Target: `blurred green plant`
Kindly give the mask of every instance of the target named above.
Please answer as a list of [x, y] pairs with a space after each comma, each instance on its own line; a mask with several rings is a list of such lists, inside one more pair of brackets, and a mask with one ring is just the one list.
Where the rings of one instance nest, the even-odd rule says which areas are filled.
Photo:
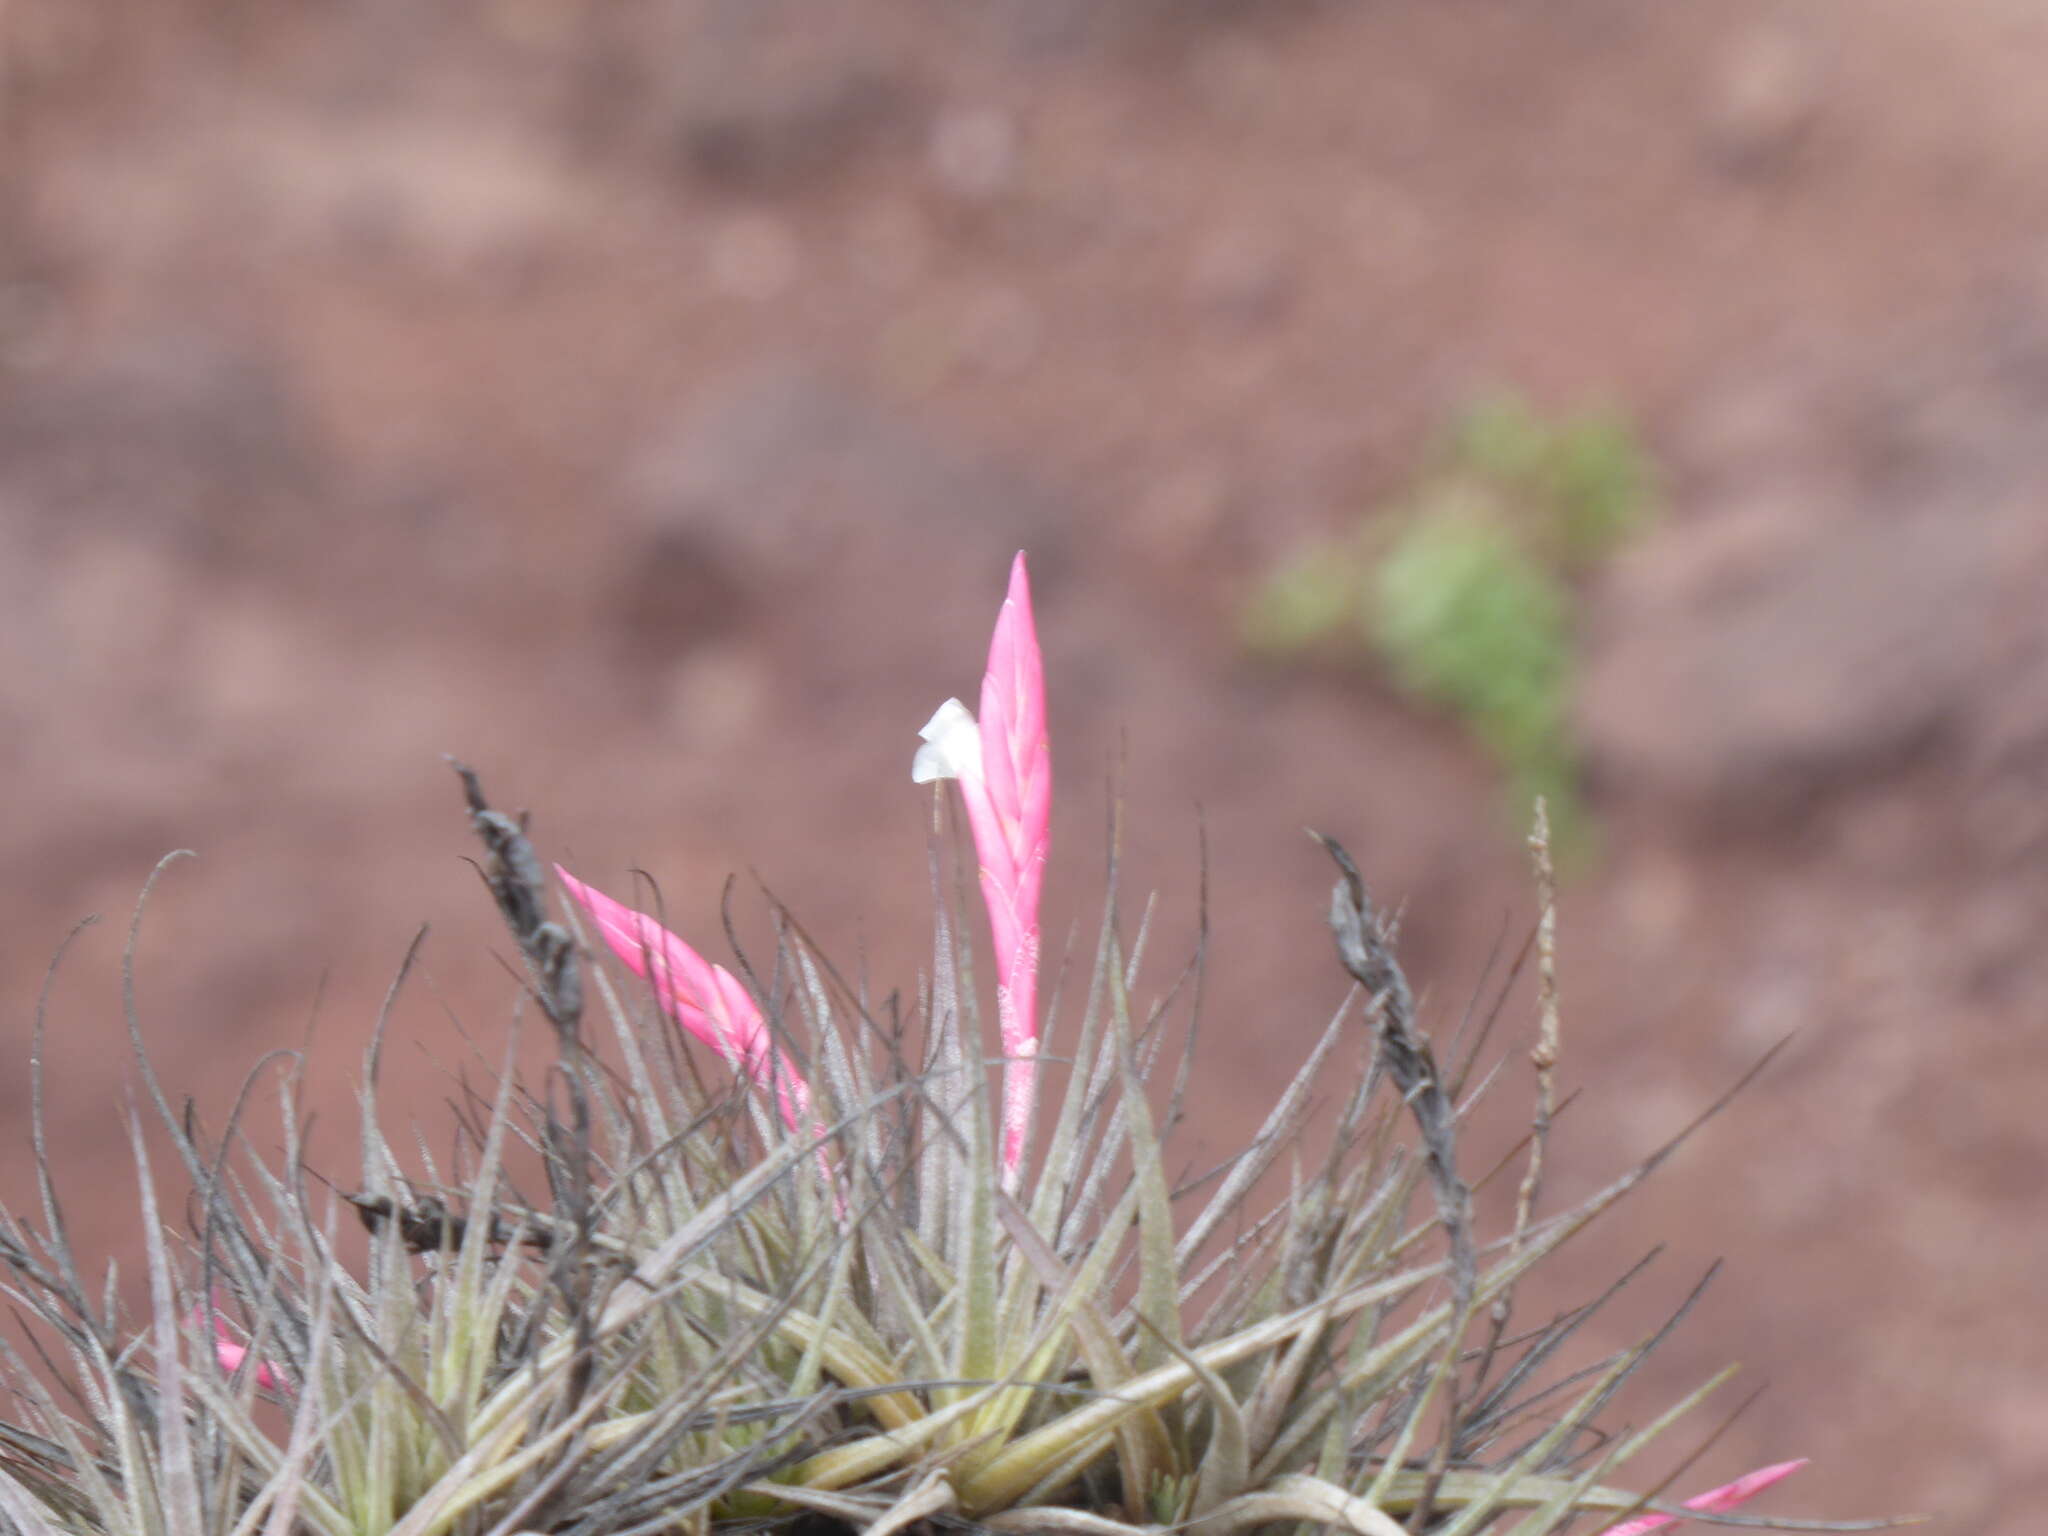
[[1607, 410], [1546, 419], [1513, 394], [1499, 394], [1475, 403], [1445, 432], [1406, 491], [1343, 536], [1315, 542], [1292, 553], [1264, 581], [1244, 611], [1243, 638], [1254, 654], [1291, 660], [1313, 651], [1370, 656], [1406, 694], [1455, 717], [1503, 771], [1518, 825], [1535, 796], [1549, 799], [1563, 847], [1583, 849], [1591, 830], [1578, 785], [1578, 754], [1569, 719], [1576, 678], [1575, 608], [1578, 583], [1654, 519], [1657, 503], [1653, 466], [1627, 420]]
[[1519, 396], [1503, 393], [1486, 397], [1465, 412], [1438, 452], [1439, 470], [1455, 478], [1460, 470], [1485, 479], [1518, 503], [1514, 514], [1535, 555], [1567, 573], [1582, 571], [1610, 555], [1654, 520], [1657, 498], [1655, 469], [1630, 422], [1612, 409], [1593, 409], [1550, 421], [1537, 415]]

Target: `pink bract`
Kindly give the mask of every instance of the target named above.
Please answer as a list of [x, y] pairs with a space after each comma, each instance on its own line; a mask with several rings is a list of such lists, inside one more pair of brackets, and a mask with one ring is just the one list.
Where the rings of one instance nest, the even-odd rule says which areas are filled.
[[784, 1121], [794, 1129], [807, 1115], [809, 1090], [786, 1056], [774, 1044], [767, 1023], [746, 988], [723, 967], [705, 960], [696, 950], [647, 915], [627, 907], [581, 881], [557, 863], [554, 870], [568, 892], [585, 909], [614, 953], [637, 975], [650, 981], [662, 1010], [744, 1075], [770, 1074], [774, 1080]]
[[981, 887], [989, 917], [997, 977], [999, 1033], [1004, 1056], [1003, 1161], [1006, 1177], [1014, 1183], [1023, 1158], [1037, 1091], [1037, 978], [1041, 945], [1039, 902], [1048, 851], [1052, 781], [1045, 709], [1043, 661], [1036, 634], [1025, 556], [1018, 552], [993, 633], [981, 691], [979, 724], [954, 700], [941, 707], [922, 733], [927, 740], [912, 768], [915, 782], [950, 776], [959, 782], [979, 860]]
[[[1808, 1464], [1807, 1459], [1801, 1458], [1763, 1467], [1687, 1501], [1685, 1508], [1703, 1513], [1719, 1513], [1735, 1508]], [[1609, 1528], [1600, 1536], [1640, 1536], [1683, 1523], [1684, 1517], [1670, 1514], [1648, 1514]]]

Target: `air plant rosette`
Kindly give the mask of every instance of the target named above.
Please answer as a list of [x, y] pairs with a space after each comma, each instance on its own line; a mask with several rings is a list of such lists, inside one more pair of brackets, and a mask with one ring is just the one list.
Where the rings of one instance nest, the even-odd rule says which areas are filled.
[[[43, 1136], [39, 1013], [33, 1089], [39, 1210], [0, 1213], [0, 1257], [35, 1353], [0, 1343], [13, 1412], [0, 1429], [0, 1530], [175, 1536], [482, 1536], [975, 1529], [1122, 1536], [1135, 1532], [1648, 1532], [1688, 1518], [1717, 1521], [1801, 1465], [1787, 1460], [1680, 1502], [1627, 1480], [1627, 1465], [1722, 1378], [1635, 1427], [1604, 1425], [1616, 1396], [1666, 1329], [1603, 1360], [1575, 1357], [1604, 1297], [1539, 1323], [1514, 1315], [1517, 1283], [1644, 1179], [1683, 1136], [1575, 1208], [1540, 1210], [1558, 1044], [1551, 881], [1540, 819], [1536, 1108], [1507, 1232], [1478, 1232], [1457, 1138], [1482, 1044], [1440, 1065], [1395, 954], [1393, 929], [1335, 842], [1333, 1010], [1253, 1141], [1213, 1169], [1177, 1183], [1168, 1158], [1193, 1066], [1174, 1046], [1200, 997], [1200, 954], [1161, 989], [1140, 986], [1151, 921], [1127, 934], [1112, 868], [1090, 965], [1041, 1006], [1041, 918], [1052, 786], [1042, 659], [1021, 554], [996, 623], [977, 712], [951, 699], [926, 724], [911, 776], [935, 795], [933, 961], [910, 995], [876, 996], [841, 974], [772, 898], [773, 954], [715, 963], [660, 920], [558, 868], [559, 907], [524, 824], [491, 808], [474, 773], [460, 770], [484, 874], [525, 970], [499, 1059], [457, 1098], [452, 1132], [389, 1140], [380, 1122], [381, 1020], [364, 1054], [360, 1168], [341, 1189], [306, 1174], [295, 1058], [284, 1052], [280, 1144], [265, 1151], [236, 1117], [214, 1136], [171, 1101], [145, 1047], [129, 982], [129, 1026], [145, 1108], [130, 1118], [148, 1252], [149, 1314], [138, 1328], [74, 1256]], [[143, 1113], [157, 1119], [191, 1193], [177, 1234], [159, 1210]], [[512, 1070], [521, 1027], [546, 1029], [555, 1059], [539, 1082]], [[1335, 1102], [1334, 1122], [1304, 1141], [1312, 1098]], [[1286, 1196], [1261, 1206], [1270, 1173], [1292, 1165]]]

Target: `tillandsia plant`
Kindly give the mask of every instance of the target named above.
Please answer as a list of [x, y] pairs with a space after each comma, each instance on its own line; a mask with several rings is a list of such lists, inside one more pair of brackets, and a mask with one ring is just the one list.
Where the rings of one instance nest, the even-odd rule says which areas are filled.
[[[1632, 1429], [1598, 1426], [1663, 1330], [1608, 1359], [1573, 1359], [1589, 1319], [1635, 1272], [1582, 1306], [1533, 1325], [1514, 1318], [1517, 1284], [1643, 1179], [1683, 1136], [1576, 1208], [1539, 1213], [1558, 1047], [1552, 883], [1539, 819], [1537, 1103], [1508, 1231], [1480, 1234], [1457, 1143], [1485, 1033], [1444, 1063], [1422, 1029], [1388, 921], [1340, 845], [1330, 920], [1349, 985], [1254, 1139], [1209, 1171], [1177, 1180], [1169, 1157], [1191, 1068], [1171, 1044], [1200, 1005], [1201, 952], [1162, 988], [1140, 991], [1152, 917], [1126, 933], [1113, 868], [1082, 995], [1038, 1008], [1039, 913], [1051, 784], [1041, 661], [1021, 556], [992, 643], [978, 719], [951, 702], [927, 724], [912, 778], [958, 785], [971, 838], [935, 837], [933, 965], [909, 995], [851, 985], [772, 898], [773, 956], [722, 963], [562, 870], [559, 916], [524, 822], [492, 809], [475, 774], [460, 770], [485, 882], [519, 951], [525, 980], [497, 1061], [461, 1078], [451, 1139], [388, 1137], [379, 1111], [383, 1019], [364, 1054], [360, 1168], [340, 1188], [308, 1177], [294, 1054], [267, 1059], [218, 1134], [171, 1101], [143, 1043], [128, 952], [128, 1027], [147, 1108], [191, 1192], [181, 1234], [164, 1224], [143, 1125], [132, 1125], [148, 1257], [149, 1314], [139, 1330], [74, 1255], [44, 1140], [40, 1048], [31, 1068], [38, 1211], [0, 1214], [0, 1261], [32, 1327], [33, 1361], [0, 1342], [15, 1421], [0, 1426], [0, 1530], [147, 1536], [468, 1536], [989, 1531], [1097, 1536], [1250, 1530], [1635, 1535], [1687, 1518], [1716, 1519], [1800, 1465], [1773, 1465], [1677, 1506], [1617, 1482], [1625, 1465], [1720, 1379]], [[997, 979], [992, 1056], [974, 964], [979, 926], [948, 852], [974, 858]], [[538, 1084], [512, 1070], [520, 1028], [536, 1019], [553, 1043], [553, 1065]], [[262, 1150], [246, 1113], [264, 1076], [279, 1076], [280, 1146]], [[635, 979], [621, 986], [578, 940], [581, 919]], [[1270, 1210], [1254, 1201], [1283, 1158], [1295, 1176]], [[1334, 1123], [1304, 1140], [1312, 1096], [1334, 1099]]]

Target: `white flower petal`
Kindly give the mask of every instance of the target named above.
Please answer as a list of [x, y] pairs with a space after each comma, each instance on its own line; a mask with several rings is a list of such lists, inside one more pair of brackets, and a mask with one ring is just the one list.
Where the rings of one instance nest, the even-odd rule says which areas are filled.
[[925, 744], [916, 751], [912, 767], [913, 783], [925, 783], [944, 778], [981, 780], [983, 770], [980, 731], [974, 716], [959, 699], [947, 699], [919, 732]]

